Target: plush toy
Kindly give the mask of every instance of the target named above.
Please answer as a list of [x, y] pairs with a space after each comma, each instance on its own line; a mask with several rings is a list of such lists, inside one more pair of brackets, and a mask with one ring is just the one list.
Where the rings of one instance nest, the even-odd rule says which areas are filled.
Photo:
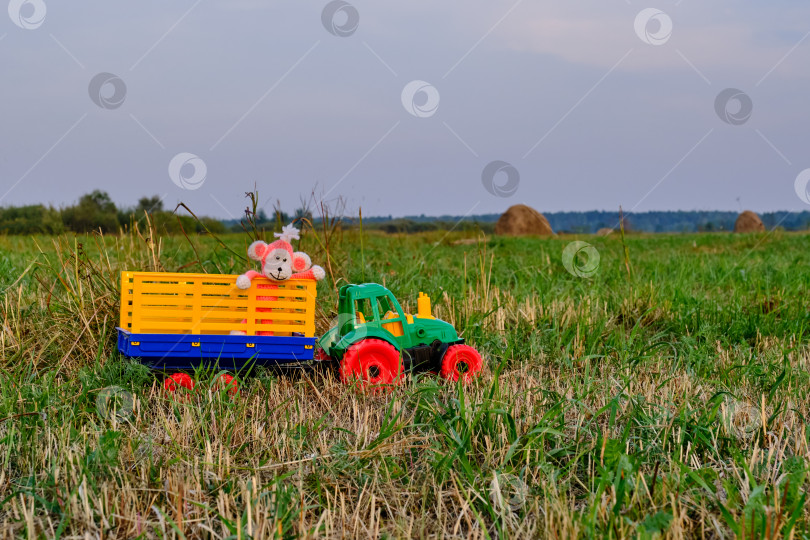
[[276, 241], [270, 244], [260, 241], [253, 242], [248, 249], [248, 257], [262, 263], [262, 271], [258, 272], [251, 270], [238, 277], [236, 284], [241, 290], [250, 288], [252, 278], [264, 276], [273, 281], [285, 281], [291, 279], [307, 279], [322, 280], [325, 276], [324, 270], [319, 266], [312, 266], [310, 257], [302, 252], [293, 252], [290, 241], [300, 239], [299, 230], [292, 225], [284, 226], [281, 233], [275, 233]]
[[[236, 286], [241, 289], [250, 289], [253, 277], [266, 277], [273, 282], [283, 282], [291, 279], [296, 280], [306, 279], [321, 280], [325, 277], [325, 271], [319, 266], [312, 266], [310, 257], [302, 252], [293, 252], [291, 241], [299, 239], [299, 230], [292, 225], [283, 226], [282, 233], [274, 233], [278, 239], [270, 244], [260, 241], [253, 242], [248, 249], [248, 257], [261, 263], [261, 272], [250, 270], [236, 279]], [[278, 285], [274, 283], [257, 285], [258, 289], [277, 289]], [[256, 299], [269, 301], [278, 300], [276, 296], [260, 296]], [[255, 308], [260, 312], [271, 312], [273, 308]], [[244, 335], [245, 331], [232, 331], [231, 334]], [[272, 332], [258, 332], [258, 335], [273, 335]], [[271, 324], [273, 320], [262, 320], [261, 324]]]

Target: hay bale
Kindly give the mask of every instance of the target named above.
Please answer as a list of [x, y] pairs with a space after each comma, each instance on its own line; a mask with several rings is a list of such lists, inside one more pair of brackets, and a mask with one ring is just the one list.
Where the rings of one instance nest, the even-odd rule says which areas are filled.
[[765, 227], [759, 216], [754, 212], [746, 210], [739, 215], [735, 223], [734, 230], [735, 233], [750, 233], [765, 232]]
[[604, 237], [608, 236], [614, 232], [614, 229], [610, 228], [602, 228], [597, 231], [597, 236]]
[[554, 234], [548, 220], [541, 214], [535, 210], [525, 205], [519, 204], [511, 207], [500, 217], [495, 227], [495, 233], [499, 235], [518, 236], [528, 235], [541, 236], [548, 236]]

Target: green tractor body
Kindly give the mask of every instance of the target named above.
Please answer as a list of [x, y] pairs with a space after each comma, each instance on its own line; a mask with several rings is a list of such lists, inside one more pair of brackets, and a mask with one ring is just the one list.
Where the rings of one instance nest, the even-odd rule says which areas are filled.
[[425, 370], [438, 370], [443, 357], [449, 346], [464, 343], [452, 325], [430, 316], [429, 297], [420, 295], [419, 312], [413, 316], [405, 314], [396, 298], [388, 289], [378, 284], [370, 283], [359, 285], [344, 285], [339, 291], [337, 323], [319, 339], [318, 344], [325, 354], [340, 362], [349, 347], [365, 339], [376, 339], [391, 343], [401, 355], [406, 370], [413, 367]]

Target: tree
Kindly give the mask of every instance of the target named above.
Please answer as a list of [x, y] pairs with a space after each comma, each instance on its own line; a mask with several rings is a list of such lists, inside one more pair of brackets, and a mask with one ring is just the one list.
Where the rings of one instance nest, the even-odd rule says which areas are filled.
[[119, 226], [116, 206], [112, 201], [107, 193], [99, 190], [94, 191], [81, 197], [77, 205], [66, 208], [62, 211], [62, 220], [68, 229], [77, 232], [88, 232], [98, 230], [105, 232], [116, 232]]
[[144, 212], [149, 214], [156, 213], [163, 211], [163, 207], [162, 198], [157, 195], [150, 197], [143, 197], [139, 199], [138, 204], [135, 209], [136, 218], [142, 216]]
[[64, 232], [64, 226], [58, 210], [40, 205], [29, 205], [31, 206], [0, 208], [0, 234], [58, 234]]

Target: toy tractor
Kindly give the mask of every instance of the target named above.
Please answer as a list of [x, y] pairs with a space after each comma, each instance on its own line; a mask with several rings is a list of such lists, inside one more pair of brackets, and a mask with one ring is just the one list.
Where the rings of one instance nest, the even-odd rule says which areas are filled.
[[375, 387], [398, 384], [403, 380], [405, 371], [428, 371], [436, 373], [449, 380], [456, 381], [460, 378], [466, 382], [478, 376], [483, 366], [481, 355], [472, 347], [465, 344], [452, 325], [431, 315], [430, 298], [420, 291], [417, 303], [418, 310], [415, 316], [404, 313], [398, 301], [388, 289], [378, 284], [370, 283], [359, 285], [344, 285], [339, 291], [337, 322], [318, 340], [317, 359], [339, 361], [340, 378], [343, 382]]

